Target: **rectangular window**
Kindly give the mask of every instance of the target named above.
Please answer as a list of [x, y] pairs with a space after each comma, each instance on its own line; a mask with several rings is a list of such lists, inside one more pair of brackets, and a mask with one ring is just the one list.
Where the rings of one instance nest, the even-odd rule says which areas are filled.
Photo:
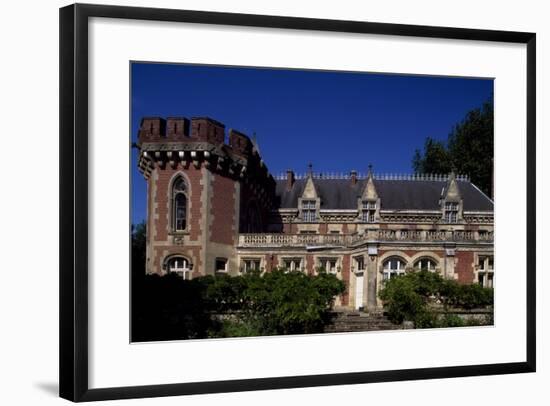
[[282, 262], [283, 268], [284, 268], [288, 271], [298, 271], [302, 269], [302, 260], [299, 258], [284, 258]]
[[366, 201], [366, 200], [362, 202], [362, 218], [363, 222], [370, 223], [376, 222], [375, 221], [376, 205], [376, 201]]
[[458, 220], [458, 203], [454, 202], [446, 202], [445, 205], [445, 222], [450, 223], [456, 223]]
[[361, 271], [365, 270], [364, 269], [364, 258], [363, 256], [359, 256], [354, 258], [356, 263], [356, 270]]
[[259, 259], [245, 259], [243, 262], [243, 266], [242, 271], [246, 272], [254, 270], [260, 270], [261, 260]]
[[320, 258], [319, 261], [319, 268], [323, 268], [327, 273], [336, 273], [337, 271], [337, 259], [335, 258]]
[[494, 258], [491, 256], [480, 256], [478, 259], [478, 283], [482, 286], [492, 288], [494, 285]]
[[304, 222], [315, 222], [316, 218], [316, 201], [314, 200], [302, 200], [302, 217]]
[[218, 273], [223, 273], [227, 272], [227, 259], [223, 258], [217, 258], [215, 262], [215, 272]]

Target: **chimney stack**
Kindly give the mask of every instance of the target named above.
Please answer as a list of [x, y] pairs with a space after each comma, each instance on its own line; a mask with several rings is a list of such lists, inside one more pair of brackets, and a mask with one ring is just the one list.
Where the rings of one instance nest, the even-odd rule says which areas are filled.
[[350, 174], [351, 183], [352, 185], [356, 185], [357, 183], [357, 172], [356, 170], [352, 170]]
[[286, 186], [287, 190], [291, 190], [295, 180], [295, 176], [294, 172], [290, 169], [289, 168], [286, 172]]

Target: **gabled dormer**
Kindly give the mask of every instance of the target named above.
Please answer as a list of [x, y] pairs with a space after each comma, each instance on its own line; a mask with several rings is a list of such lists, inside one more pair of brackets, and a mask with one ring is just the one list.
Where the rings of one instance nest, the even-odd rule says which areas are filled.
[[369, 223], [374, 223], [379, 221], [380, 205], [380, 200], [374, 182], [374, 177], [369, 165], [369, 170], [363, 191], [361, 196], [358, 200], [358, 218], [360, 222]]
[[317, 222], [320, 217], [319, 215], [320, 207], [320, 199], [315, 186], [313, 179], [313, 174], [310, 168], [302, 194], [298, 199], [298, 203], [299, 215], [300, 220], [304, 222]]
[[463, 201], [458, 183], [453, 171], [449, 176], [446, 184], [441, 193], [440, 204], [442, 212], [442, 218], [443, 222], [451, 224], [463, 222]]

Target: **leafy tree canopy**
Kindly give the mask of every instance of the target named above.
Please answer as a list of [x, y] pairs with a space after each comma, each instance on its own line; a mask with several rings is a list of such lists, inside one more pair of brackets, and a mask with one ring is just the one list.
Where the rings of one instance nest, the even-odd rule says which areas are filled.
[[489, 196], [492, 195], [493, 150], [494, 146], [493, 129], [493, 102], [492, 97], [480, 107], [468, 112], [463, 120], [454, 126], [446, 141], [441, 141], [430, 137], [426, 138], [423, 151], [416, 149], [412, 162], [413, 170], [417, 173], [447, 174], [453, 170], [457, 173], [468, 175], [473, 183]]

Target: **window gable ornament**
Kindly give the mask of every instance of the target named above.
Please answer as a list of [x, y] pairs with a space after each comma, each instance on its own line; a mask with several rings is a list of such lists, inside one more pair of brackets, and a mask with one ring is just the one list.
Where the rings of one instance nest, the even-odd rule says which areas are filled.
[[299, 208], [299, 213], [300, 219], [304, 222], [316, 222], [320, 218], [319, 214], [320, 206], [320, 201], [313, 179], [313, 175], [310, 164], [310, 170], [301, 196], [298, 200]]
[[457, 223], [462, 222], [463, 216], [463, 202], [458, 183], [454, 172], [451, 172], [448, 178], [446, 186], [442, 190], [440, 203], [442, 208], [442, 218], [445, 223]]
[[373, 223], [378, 221], [380, 217], [379, 213], [380, 207], [380, 199], [377, 193], [372, 172], [372, 166], [369, 164], [369, 169], [362, 194], [358, 201], [359, 221], [366, 223]]

